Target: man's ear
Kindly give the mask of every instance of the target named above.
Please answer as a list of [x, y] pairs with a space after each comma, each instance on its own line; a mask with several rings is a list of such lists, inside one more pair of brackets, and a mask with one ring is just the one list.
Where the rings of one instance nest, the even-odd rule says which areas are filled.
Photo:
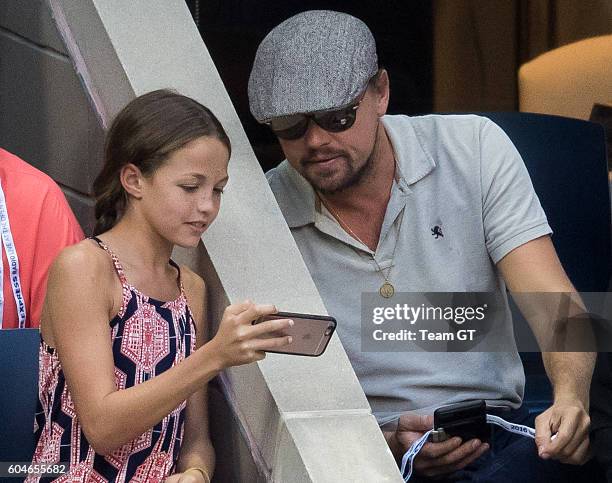
[[381, 68], [379, 73], [375, 81], [374, 85], [374, 89], [377, 95], [377, 111], [379, 118], [386, 114], [388, 106], [390, 94], [390, 86], [389, 77], [385, 68]]
[[137, 199], [142, 198], [142, 193], [144, 177], [140, 169], [132, 163], [128, 163], [121, 168], [120, 175], [120, 181], [126, 193]]

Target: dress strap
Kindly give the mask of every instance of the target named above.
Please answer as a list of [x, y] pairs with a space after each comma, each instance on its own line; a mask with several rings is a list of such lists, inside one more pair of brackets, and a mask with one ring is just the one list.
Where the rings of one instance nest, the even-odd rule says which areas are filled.
[[181, 271], [179, 265], [171, 259], [169, 261], [170, 265], [171, 265], [177, 269], [178, 275], [178, 282], [181, 296], [185, 297], [185, 295], [182, 277]]
[[117, 257], [105, 243], [97, 237], [93, 236], [92, 239], [97, 242], [99, 246], [107, 252], [110, 256], [113, 262], [115, 269], [120, 280], [123, 285], [127, 285], [127, 280], [122, 266]]

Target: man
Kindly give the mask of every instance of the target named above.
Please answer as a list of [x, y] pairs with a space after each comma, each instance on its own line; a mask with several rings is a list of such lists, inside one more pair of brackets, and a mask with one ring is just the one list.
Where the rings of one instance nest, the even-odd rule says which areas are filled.
[[598, 461], [605, 472], [607, 482], [612, 483], [612, 353], [602, 353], [598, 354], [590, 395], [592, 424], [591, 429], [591, 436], [594, 458]]
[[0, 220], [2, 252], [2, 263], [0, 275], [0, 328], [33, 328], [38, 327], [46, 290], [47, 274], [52, 261], [62, 248], [75, 243], [83, 239], [83, 233], [62, 192], [55, 182], [48, 176], [7, 151], [0, 149]]
[[[258, 48], [249, 82], [249, 102], [255, 119], [272, 127], [287, 159], [268, 173], [268, 180], [328, 310], [338, 319], [338, 333], [379, 423], [399, 418], [396, 429], [384, 434], [397, 459], [433, 424], [431, 415], [436, 406], [482, 398], [492, 407], [509, 409], [504, 418], [527, 423], [527, 410], [521, 406], [525, 375], [513, 344], [507, 352], [473, 353], [388, 353], [362, 352], [360, 344], [361, 293], [379, 291], [385, 298], [395, 292], [495, 292], [503, 297], [507, 285], [513, 292], [574, 292], [558, 260], [549, 237], [551, 232], [520, 156], [502, 130], [491, 121], [477, 116], [385, 116], [389, 97], [388, 72], [378, 68], [375, 43], [370, 30], [358, 19], [332, 11], [309, 11], [294, 16], [272, 30]], [[537, 452], [531, 440], [502, 435], [493, 439], [494, 450], [479, 440], [462, 441], [456, 437], [440, 443], [427, 442], [414, 461], [415, 473], [422, 477], [448, 476], [459, 470], [452, 478], [500, 481], [540, 481], [559, 473], [559, 462], [582, 464], [588, 455], [588, 390], [593, 364], [593, 354], [544, 353], [546, 369], [554, 387], [554, 405], [536, 419]], [[506, 307], [504, 328], [507, 340], [513, 340], [510, 315]], [[520, 454], [520, 465], [505, 465]]]

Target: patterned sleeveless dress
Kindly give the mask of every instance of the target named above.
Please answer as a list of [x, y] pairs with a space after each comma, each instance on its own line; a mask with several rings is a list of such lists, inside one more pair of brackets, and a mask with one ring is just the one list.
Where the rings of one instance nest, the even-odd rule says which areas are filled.
[[[39, 396], [35, 424], [37, 444], [32, 463], [50, 463], [69, 462], [69, 472], [58, 478], [31, 476], [25, 481], [90, 482], [162, 482], [171, 473], [178, 458], [183, 437], [186, 401], [182, 403], [159, 423], [136, 439], [107, 455], [97, 454], [89, 444], [80, 425], [58, 356], [41, 338], [39, 353]], [[112, 333], [112, 348], [114, 359], [116, 388], [120, 390], [142, 383], [180, 363], [195, 350], [195, 326], [188, 306], [179, 272], [180, 295], [176, 300], [165, 302], [148, 297], [128, 283], [119, 260], [101, 240], [93, 238], [111, 257], [123, 289], [123, 299], [120, 311], [110, 322]], [[171, 264], [178, 269], [177, 265], [170, 259]]]

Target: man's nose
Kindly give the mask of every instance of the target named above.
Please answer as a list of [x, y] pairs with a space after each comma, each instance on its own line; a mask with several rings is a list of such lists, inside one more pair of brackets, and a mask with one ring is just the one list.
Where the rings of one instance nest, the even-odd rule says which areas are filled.
[[328, 131], [327, 131], [322, 128], [311, 119], [309, 119], [309, 124], [303, 138], [308, 148], [314, 148], [322, 146], [327, 144], [331, 141], [331, 137]]

